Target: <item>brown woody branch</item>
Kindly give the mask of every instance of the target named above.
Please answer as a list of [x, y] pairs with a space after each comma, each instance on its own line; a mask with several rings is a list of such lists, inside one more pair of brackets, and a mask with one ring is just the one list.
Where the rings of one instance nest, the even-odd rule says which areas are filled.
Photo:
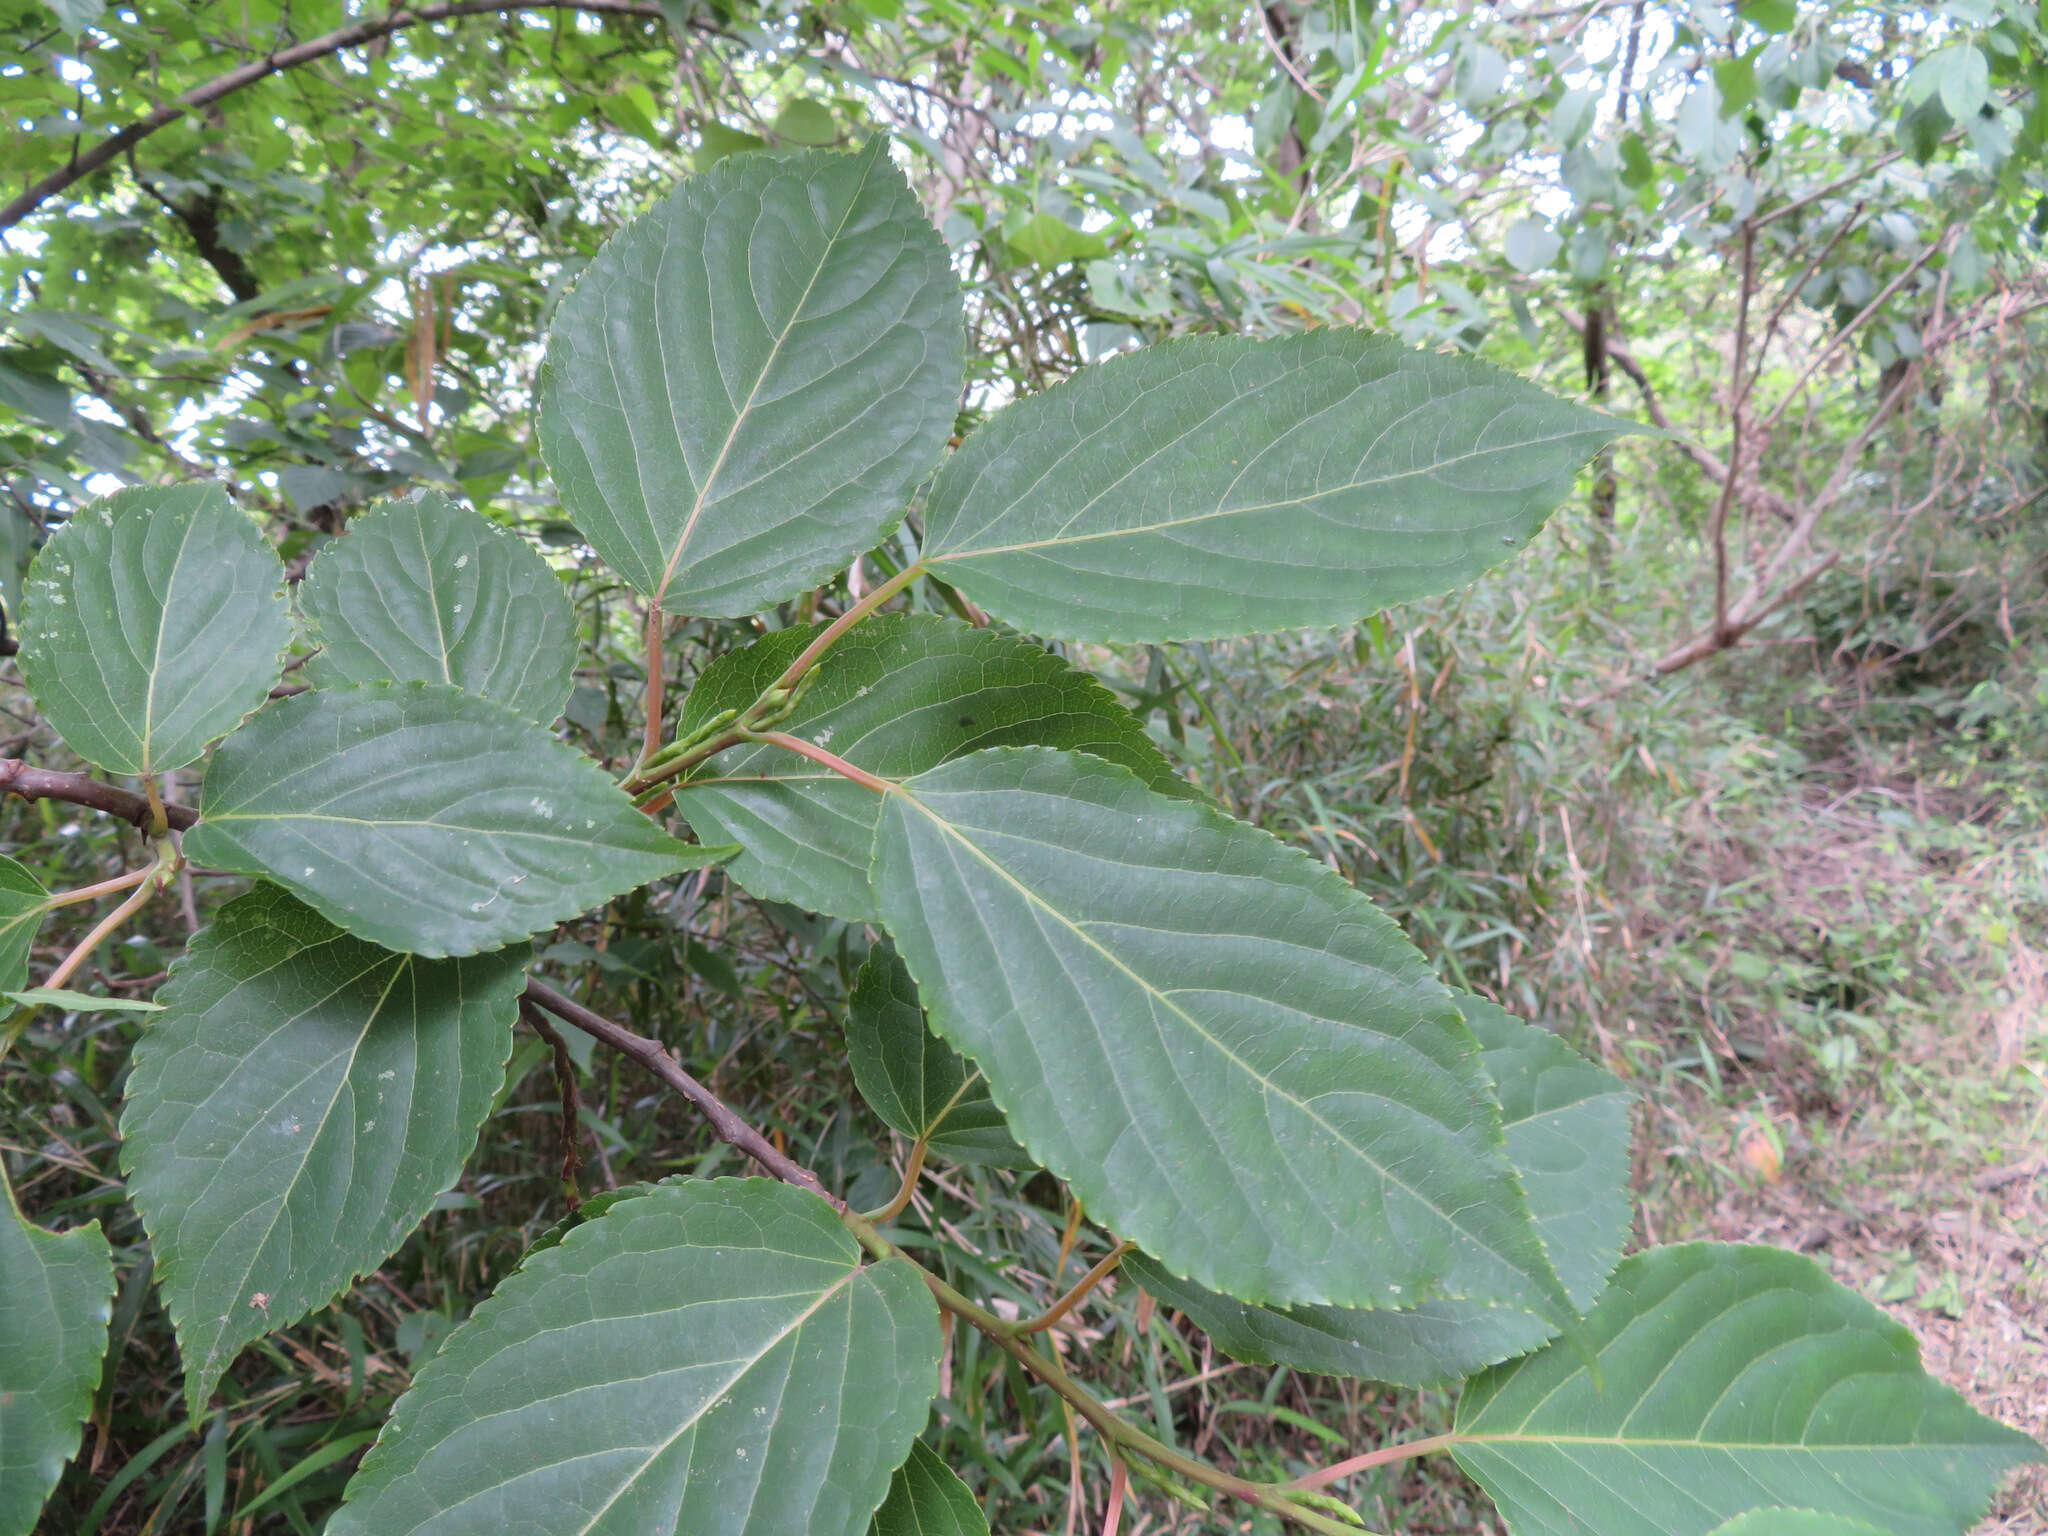
[[[111, 814], [145, 828], [150, 824], [153, 815], [147, 796], [110, 785], [86, 775], [38, 768], [18, 759], [0, 759], [0, 793], [11, 793], [28, 800], [48, 799], [69, 803]], [[188, 806], [167, 803], [164, 808], [170, 827], [181, 831], [197, 823], [198, 813]]]
[[580, 1005], [541, 980], [529, 978], [523, 997], [526, 1001], [583, 1031], [620, 1053], [635, 1060], [693, 1105], [706, 1119], [719, 1139], [747, 1155], [773, 1177], [806, 1189], [840, 1207], [815, 1174], [777, 1149], [769, 1140], [684, 1069], [661, 1042], [642, 1036]]
[[[171, 123], [270, 76], [417, 25], [474, 15], [518, 11], [561, 10], [660, 19], [662, 10], [650, 0], [531, 0], [509, 5], [500, 0], [449, 0], [445, 3], [396, 10], [266, 54], [187, 91], [68, 160], [64, 166], [39, 179], [0, 210], [0, 232], [12, 227], [54, 196], [91, 175]], [[693, 23], [709, 33], [717, 29]]]

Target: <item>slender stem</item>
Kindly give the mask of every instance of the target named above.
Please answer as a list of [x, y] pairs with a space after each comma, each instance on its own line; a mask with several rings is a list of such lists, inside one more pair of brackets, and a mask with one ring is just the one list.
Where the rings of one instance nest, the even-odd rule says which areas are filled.
[[1373, 1467], [1440, 1452], [1456, 1444], [1460, 1437], [1454, 1434], [1443, 1434], [1414, 1441], [1383, 1447], [1293, 1479], [1283, 1486], [1290, 1489], [1315, 1490]]
[[792, 687], [843, 634], [914, 582], [924, 571], [922, 563], [917, 562], [880, 584], [831, 622], [797, 657], [771, 687], [769, 692]]
[[177, 855], [167, 842], [161, 845], [158, 857], [127, 899], [101, 919], [48, 977], [43, 986], [52, 989], [62, 988], [102, 941], [143, 907], [162, 885], [175, 866]]
[[910, 1203], [927, 1157], [928, 1143], [920, 1137], [913, 1145], [897, 1192], [887, 1204], [873, 1211], [866, 1213], [864, 1219], [877, 1224], [893, 1221]]
[[541, 1009], [582, 1030], [645, 1066], [699, 1110], [708, 1119], [719, 1138], [749, 1156], [774, 1177], [807, 1189], [839, 1207], [814, 1173], [790, 1159], [682, 1067], [659, 1041], [635, 1033], [577, 1003], [537, 978], [529, 978], [523, 996]]
[[47, 904], [50, 909], [93, 900], [128, 889], [148, 878], [153, 866], [130, 871], [120, 876], [91, 885], [56, 894], [50, 897]]
[[[690, 745], [671, 756], [659, 756], [651, 763], [643, 766], [628, 779], [623, 786], [628, 793], [639, 796], [656, 786], [676, 778], [701, 762], [746, 739], [745, 735], [737, 730], [728, 730]], [[649, 801], [640, 808], [652, 811], [659, 806]]]
[[647, 687], [642, 751], [639, 759], [643, 765], [652, 761], [660, 751], [662, 744], [662, 720], [664, 709], [664, 641], [666, 626], [666, 615], [658, 600], [650, 600], [645, 629]]
[[581, 1103], [574, 1065], [563, 1038], [539, 1007], [523, 995], [518, 1005], [522, 1020], [550, 1047], [560, 1100], [560, 1130], [563, 1152], [561, 1177], [566, 1204], [571, 1211], [577, 1210], [582, 1202], [578, 1177], [581, 1171], [580, 1126]]
[[1018, 1325], [1015, 1330], [1020, 1336], [1049, 1329], [1082, 1301], [1092, 1289], [1116, 1269], [1132, 1245], [1121, 1241], [1063, 1296], [1035, 1318]]
[[748, 732], [746, 738], [782, 747], [814, 761], [838, 774], [877, 792], [887, 794], [895, 791], [895, 785], [853, 765], [822, 747], [784, 732]]

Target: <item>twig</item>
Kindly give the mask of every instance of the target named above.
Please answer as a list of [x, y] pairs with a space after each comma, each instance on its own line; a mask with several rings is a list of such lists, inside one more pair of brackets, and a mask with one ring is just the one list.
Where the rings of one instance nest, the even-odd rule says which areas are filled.
[[1018, 1325], [1015, 1330], [1020, 1336], [1049, 1329], [1076, 1306], [1104, 1279], [1116, 1269], [1132, 1245], [1127, 1242], [1120, 1242], [1082, 1277], [1068, 1292], [1038, 1316]]
[[[109, 785], [83, 774], [62, 772], [35, 767], [19, 759], [0, 759], [0, 793], [12, 793], [29, 800], [52, 799], [115, 815], [142, 827], [148, 827], [152, 813], [147, 797]], [[167, 804], [163, 807], [170, 827], [181, 831], [197, 823], [198, 812], [184, 805]]]
[[[45, 202], [110, 163], [143, 140], [191, 112], [197, 111], [269, 76], [415, 25], [512, 9], [501, 0], [452, 0], [448, 3], [395, 10], [251, 60], [176, 97], [83, 152], [70, 157], [64, 166], [38, 180], [0, 210], [0, 232], [13, 227]], [[516, 9], [537, 10], [554, 9], [661, 19], [661, 6], [644, 0], [524, 0]], [[694, 21], [690, 24], [716, 36], [718, 30]]]
[[659, 1041], [640, 1035], [582, 1006], [541, 980], [530, 978], [523, 995], [527, 1001], [641, 1063], [702, 1113], [719, 1139], [750, 1157], [775, 1178], [807, 1189], [843, 1209], [843, 1203], [832, 1197], [815, 1174], [776, 1149], [770, 1141], [685, 1070]]
[[581, 1198], [578, 1180], [582, 1163], [580, 1148], [581, 1103], [574, 1063], [570, 1057], [564, 1039], [532, 1001], [522, 995], [519, 1004], [522, 1020], [551, 1048], [561, 1105], [560, 1130], [563, 1157], [561, 1172], [564, 1194], [569, 1210], [580, 1208]]

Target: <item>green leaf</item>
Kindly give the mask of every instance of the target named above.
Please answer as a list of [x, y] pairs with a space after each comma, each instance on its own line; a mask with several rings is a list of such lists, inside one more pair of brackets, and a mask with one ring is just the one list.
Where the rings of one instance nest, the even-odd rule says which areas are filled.
[[1455, 998], [1463, 1018], [1482, 1045], [1482, 1060], [1500, 1103], [1509, 1159], [1516, 1169], [1543, 1242], [1575, 1308], [1591, 1306], [1619, 1260], [1633, 1221], [1629, 1195], [1630, 1095], [1620, 1082], [1549, 1031], [1518, 1019], [1487, 999], [1461, 993]]
[[796, 98], [786, 103], [774, 120], [771, 131], [780, 142], [801, 146], [823, 148], [833, 145], [838, 140], [838, 127], [829, 108], [818, 102], [804, 98]]
[[745, 154], [724, 160], [627, 226], [600, 251], [555, 316], [540, 387], [539, 438], [570, 518], [607, 562], [671, 613], [740, 617], [805, 590], [876, 542], [898, 520], [913, 489], [931, 470], [952, 427], [964, 378], [964, 335], [958, 294], [945, 247], [879, 137], [857, 153]]
[[1975, 117], [1989, 96], [1989, 70], [1986, 56], [1970, 42], [1955, 42], [1937, 49], [1916, 64], [1906, 81], [1905, 94], [1910, 103], [1921, 104], [1937, 96], [1943, 108], [1954, 122], [1963, 123]]
[[[980, 748], [1001, 745], [1045, 745], [1087, 752], [1130, 768], [1156, 790], [1193, 796], [1135, 719], [1098, 681], [1027, 640], [937, 617], [884, 615], [864, 621], [822, 658], [796, 708], [778, 728], [819, 743], [855, 765], [887, 778], [904, 778]], [[868, 866], [880, 803], [875, 793], [780, 748], [744, 744], [709, 760], [676, 799], [681, 812], [704, 840], [740, 842], [732, 876], [753, 893], [842, 918], [874, 920]], [[678, 730], [684, 734], [726, 709], [746, 709], [786, 668], [818, 629], [783, 630], [712, 662], [688, 698]]]
[[351, 522], [347, 536], [330, 544], [310, 565], [297, 596], [321, 649], [304, 666], [309, 681], [320, 688], [375, 681], [446, 682], [495, 701], [543, 725], [554, 722], [569, 694], [575, 657], [575, 615], [562, 582], [525, 540], [439, 493], [425, 492], [409, 499], [384, 502]]
[[1790, 32], [1797, 23], [1798, 15], [1796, 0], [1742, 0], [1737, 12], [1742, 18], [1766, 32], [1777, 34]]
[[652, 879], [717, 862], [732, 851], [685, 846], [661, 831], [589, 759], [501, 706], [438, 684], [403, 683], [316, 690], [274, 704], [221, 746], [205, 775], [198, 825], [184, 835], [184, 852], [195, 863], [274, 879], [349, 932], [390, 948], [433, 957], [474, 953], [523, 939]]
[[1715, 1528], [1711, 1536], [1886, 1536], [1884, 1529], [1859, 1520], [1808, 1510], [1781, 1508], [1752, 1510]]
[[63, 31], [74, 41], [104, 13], [107, 0], [50, 0], [50, 7]]
[[167, 1009], [137, 1043], [122, 1118], [122, 1164], [157, 1259], [157, 1280], [185, 1358], [187, 1407], [196, 1419], [241, 1347], [325, 1304], [391, 1254], [458, 1177], [504, 1074], [528, 949], [522, 945], [462, 960], [423, 960], [353, 939], [281, 889], [261, 884], [220, 911], [192, 942], [159, 995]]
[[1022, 1168], [1036, 1166], [1011, 1137], [981, 1075], [930, 1030], [914, 984], [900, 957], [886, 946], [876, 946], [860, 969], [848, 1002], [846, 1032], [849, 1058], [857, 1087], [870, 1107], [895, 1131], [913, 1140], [924, 1139], [936, 1151], [959, 1162]]
[[138, 999], [100, 996], [62, 988], [37, 987], [0, 993], [19, 1006], [33, 1008], [46, 1006], [79, 1013], [114, 1012], [151, 1013], [159, 1011], [162, 1005]]
[[0, 855], [0, 991], [18, 991], [27, 985], [29, 955], [34, 936], [49, 905], [49, 892], [31, 871], [14, 859]]
[[1594, 451], [1636, 427], [1564, 402], [1489, 366], [1466, 358], [1410, 351], [1389, 338], [1333, 328], [1281, 339], [1206, 338], [1164, 343], [1093, 366], [1054, 388], [1004, 408], [948, 461], [934, 483], [926, 516], [926, 564], [993, 613], [1022, 629], [1092, 640], [1165, 641], [1348, 622], [1387, 605], [1455, 587], [1502, 562], [1534, 534]]
[[[1590, 1305], [1619, 1258], [1631, 1224], [1627, 1190], [1629, 1135], [1627, 1095], [1619, 1082], [1538, 1026], [1523, 1023], [1484, 999], [1460, 994], [1457, 1004], [1484, 1048], [1482, 1061], [1501, 1101], [1508, 1156], [1521, 1180], [1538, 1230], [1576, 1308]], [[1401, 1312], [1306, 1306], [1275, 1310], [1237, 1301], [1178, 1278], [1141, 1254], [1131, 1254], [1123, 1268], [1163, 1302], [1186, 1313], [1228, 1356], [1251, 1363], [1286, 1365], [1319, 1374], [1354, 1376], [1417, 1388], [1436, 1386], [1538, 1347], [1556, 1331], [1532, 1313], [1462, 1301], [1441, 1301]]]
[[790, 1186], [726, 1178], [669, 1185], [617, 1203], [512, 1274], [446, 1342], [403, 1397], [326, 1530], [330, 1536], [497, 1536], [509, 1529], [622, 1536], [861, 1536], [925, 1421], [936, 1387], [940, 1340], [936, 1305], [914, 1266], [899, 1257], [863, 1266], [859, 1246], [823, 1200]]
[[1508, 261], [1518, 272], [1529, 273], [1548, 267], [1557, 257], [1562, 247], [1561, 238], [1542, 221], [1524, 218], [1509, 227], [1504, 238], [1503, 253]]
[[1252, 1301], [1401, 1308], [1446, 1295], [1506, 1302], [1570, 1316], [1505, 1157], [1498, 1117], [1471, 1035], [1421, 957], [1365, 897], [1305, 854], [1208, 808], [1156, 795], [1124, 769], [1082, 755], [1031, 748], [980, 752], [911, 779], [886, 796], [873, 865], [880, 909], [940, 1033], [979, 1064], [1014, 1136], [1104, 1224], [1196, 1283]]
[[1032, 215], [1013, 230], [1004, 232], [1004, 242], [1028, 263], [1045, 268], [1101, 257], [1107, 253], [1108, 246], [1099, 234], [1077, 228], [1054, 214], [1042, 211]]
[[76, 1449], [101, 1375], [115, 1282], [111, 1249], [97, 1222], [58, 1235], [37, 1227], [23, 1218], [2, 1178], [6, 1209], [0, 1213], [0, 1372], [0, 1536], [28, 1536], [37, 1529], [40, 1508]]
[[1743, 1512], [1788, 1504], [1871, 1523], [1898, 1536], [1957, 1536], [1980, 1517], [2002, 1470], [2042, 1456], [2034, 1441], [1975, 1412], [1954, 1391], [1924, 1374], [1912, 1334], [1801, 1255], [1764, 1247], [1693, 1244], [1653, 1249], [1626, 1260], [1585, 1322], [1578, 1349], [1559, 1344], [1473, 1379], [1459, 1401], [1453, 1447], [1457, 1460], [1493, 1497], [1517, 1536], [1701, 1536]]
[[933, 1450], [920, 1441], [913, 1445], [909, 1459], [895, 1472], [889, 1491], [870, 1528], [870, 1536], [988, 1536], [990, 1526], [969, 1489]]
[[77, 754], [111, 773], [142, 776], [184, 766], [261, 704], [278, 675], [290, 628], [282, 565], [252, 520], [233, 506], [217, 484], [124, 490], [78, 512], [52, 535], [32, 566], [24, 597], [19, 663], [37, 707]]

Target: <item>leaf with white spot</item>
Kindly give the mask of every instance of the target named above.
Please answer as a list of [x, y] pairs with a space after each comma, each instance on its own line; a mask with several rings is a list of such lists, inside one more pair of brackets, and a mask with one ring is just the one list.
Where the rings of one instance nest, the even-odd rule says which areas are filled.
[[373, 506], [312, 561], [297, 592], [319, 650], [303, 668], [309, 681], [320, 688], [375, 681], [444, 682], [497, 702], [542, 725], [554, 722], [570, 692], [575, 655], [575, 614], [561, 580], [524, 539], [436, 491]]
[[185, 1360], [187, 1406], [196, 1417], [241, 1347], [323, 1305], [394, 1252], [459, 1175], [504, 1075], [528, 949], [523, 945], [460, 960], [431, 960], [387, 950], [351, 937], [275, 886], [262, 885], [223, 907], [193, 941], [158, 996], [166, 1009], [137, 1043], [122, 1118], [122, 1157], [130, 1194], [151, 1237], [160, 1287]]
[[18, 664], [38, 709], [78, 755], [112, 773], [143, 776], [184, 766], [261, 704], [278, 675], [291, 630], [281, 562], [255, 523], [211, 483], [125, 490], [81, 509], [52, 534], [33, 564], [24, 592]]
[[197, 864], [264, 876], [292, 890], [335, 924], [385, 947], [430, 956], [473, 953], [522, 939], [655, 878], [717, 862], [734, 850], [687, 846], [659, 829], [589, 759], [504, 707], [442, 684], [402, 683], [315, 690], [278, 702], [223, 744], [208, 768], [196, 826], [184, 835], [184, 854]]
[[899, 1257], [864, 1264], [861, 1248], [825, 1201], [797, 1188], [755, 1179], [672, 1183], [615, 1203], [521, 1266], [444, 1344], [399, 1403], [327, 1527], [327, 1536], [502, 1536], [508, 1531], [606, 1536], [863, 1536], [927, 1417], [938, 1383], [938, 1308], [914, 1265]]

